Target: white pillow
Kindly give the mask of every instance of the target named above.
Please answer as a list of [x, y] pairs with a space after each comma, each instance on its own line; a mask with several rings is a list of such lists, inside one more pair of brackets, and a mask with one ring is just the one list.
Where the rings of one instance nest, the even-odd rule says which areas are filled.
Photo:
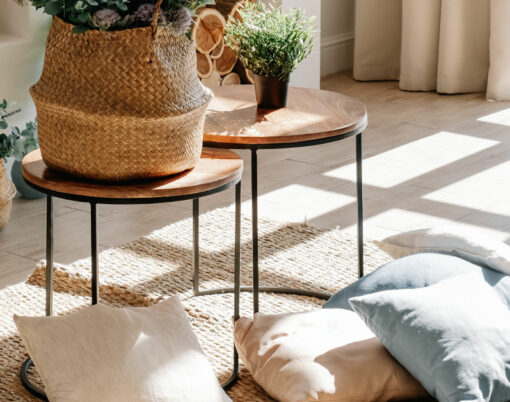
[[403, 233], [392, 236], [380, 241], [375, 241], [376, 245], [395, 259], [422, 252], [440, 252], [456, 255], [479, 265], [483, 265], [505, 274], [510, 274], [510, 247], [499, 240], [489, 236], [472, 233], [461, 232], [457, 229], [428, 228]]
[[51, 402], [74, 401], [144, 402], [155, 401], [230, 401], [218, 381], [192, 330], [178, 297], [174, 297], [149, 307], [114, 308], [100, 304], [64, 316], [42, 317], [26, 317], [14, 316], [14, 320], [44, 384], [48, 398]]
[[428, 394], [417, 381], [392, 357], [359, 317], [354, 312], [341, 309], [322, 309], [309, 312], [270, 315], [256, 314], [253, 319], [242, 318], [235, 322], [235, 342], [240, 355], [256, 381], [274, 398], [283, 402], [334, 401], [369, 402], [404, 399], [424, 398]]

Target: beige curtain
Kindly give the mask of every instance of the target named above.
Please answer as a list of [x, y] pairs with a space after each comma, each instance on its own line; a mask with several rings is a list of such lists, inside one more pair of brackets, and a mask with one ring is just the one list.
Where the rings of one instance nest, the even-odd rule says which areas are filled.
[[486, 92], [489, 99], [510, 100], [510, 0], [357, 0], [356, 15], [354, 68], [354, 78], [360, 80], [399, 80], [401, 90], [426, 91], [436, 90], [442, 93]]

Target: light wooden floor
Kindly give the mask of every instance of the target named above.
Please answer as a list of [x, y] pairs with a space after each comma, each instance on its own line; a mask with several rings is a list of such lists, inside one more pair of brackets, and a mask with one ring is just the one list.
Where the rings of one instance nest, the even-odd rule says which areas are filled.
[[[369, 127], [364, 134], [365, 230], [367, 238], [378, 238], [401, 231], [428, 226], [452, 224], [489, 233], [510, 243], [510, 103], [487, 102], [482, 94], [448, 96], [431, 93], [413, 93], [399, 91], [397, 82], [362, 83], [353, 81], [346, 72], [323, 79], [323, 88], [356, 97], [368, 105]], [[261, 151], [259, 158], [260, 215], [283, 221], [307, 222], [313, 225], [330, 228], [337, 226], [354, 233], [356, 212], [355, 202], [354, 139], [338, 143], [302, 149]], [[11, 222], [0, 233], [0, 288], [23, 280], [39, 259], [44, 258], [45, 200], [15, 199]], [[182, 202], [172, 205], [132, 206], [99, 206], [99, 235], [101, 248], [115, 246], [137, 238], [171, 222], [191, 216], [191, 202]], [[88, 205], [57, 200], [55, 226], [55, 261], [67, 263], [89, 255], [89, 220]], [[201, 201], [201, 210], [207, 210], [232, 204], [234, 195], [232, 190]], [[243, 213], [249, 213], [249, 153], [240, 152], [246, 161], [243, 195]]]

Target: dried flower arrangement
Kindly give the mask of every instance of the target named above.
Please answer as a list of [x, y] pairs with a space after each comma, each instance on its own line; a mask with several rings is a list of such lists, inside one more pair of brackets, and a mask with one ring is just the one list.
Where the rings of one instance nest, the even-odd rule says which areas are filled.
[[[149, 26], [152, 18], [156, 1], [152, 0], [15, 0], [18, 4], [23, 5], [28, 2], [38, 9], [42, 8], [46, 14], [58, 17], [74, 26], [73, 32], [80, 33], [93, 29], [100, 30], [118, 30]], [[176, 36], [189, 34], [192, 22], [192, 17], [197, 9], [208, 4], [214, 4], [214, 0], [163, 0], [159, 14], [158, 25], [170, 28]]]

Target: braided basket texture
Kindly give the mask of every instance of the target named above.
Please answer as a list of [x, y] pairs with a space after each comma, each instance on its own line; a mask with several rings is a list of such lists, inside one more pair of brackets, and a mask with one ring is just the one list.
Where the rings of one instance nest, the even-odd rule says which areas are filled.
[[207, 106], [213, 94], [199, 82], [196, 72], [196, 56], [193, 44], [186, 36], [174, 37], [169, 28], [155, 26], [108, 32], [92, 30], [81, 34], [71, 33], [72, 26], [55, 16], [47, 40], [44, 68], [40, 80], [30, 90], [37, 108], [40, 146], [43, 160], [48, 166], [67, 173], [92, 179], [113, 181], [164, 176], [180, 172], [193, 167], [201, 154], [204, 118]]

